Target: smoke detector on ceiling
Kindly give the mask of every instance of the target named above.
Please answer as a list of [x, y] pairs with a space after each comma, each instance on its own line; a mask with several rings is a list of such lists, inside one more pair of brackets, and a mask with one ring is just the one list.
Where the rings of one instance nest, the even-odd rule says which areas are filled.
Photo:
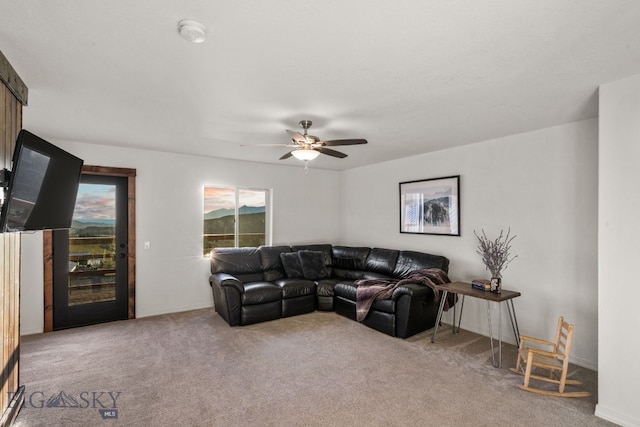
[[205, 41], [206, 37], [206, 27], [202, 24], [196, 21], [192, 20], [181, 20], [178, 24], [178, 31], [180, 36], [189, 41], [195, 43], [201, 43]]

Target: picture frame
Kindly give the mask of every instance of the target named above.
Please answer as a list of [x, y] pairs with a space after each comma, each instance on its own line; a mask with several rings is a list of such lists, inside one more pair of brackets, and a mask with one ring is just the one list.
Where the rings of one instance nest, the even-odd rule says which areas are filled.
[[426, 234], [435, 235], [460, 236], [460, 175], [403, 182], [399, 183], [400, 207], [400, 233]]

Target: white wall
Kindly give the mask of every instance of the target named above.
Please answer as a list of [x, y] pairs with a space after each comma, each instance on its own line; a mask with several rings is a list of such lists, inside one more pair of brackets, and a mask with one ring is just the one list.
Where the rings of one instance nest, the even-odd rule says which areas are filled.
[[[523, 295], [514, 301], [521, 333], [551, 338], [559, 315], [564, 315], [576, 328], [572, 362], [593, 369], [597, 369], [597, 153], [598, 121], [592, 119], [447, 150], [345, 171], [342, 178], [341, 223], [341, 243], [415, 250], [444, 255], [451, 259], [450, 276], [453, 281], [489, 277], [475, 250], [477, 241], [472, 231], [484, 229], [491, 238], [509, 227], [516, 236], [512, 246], [517, 257], [503, 273], [504, 288], [520, 291]], [[399, 182], [440, 177], [461, 174], [461, 237], [406, 234], [399, 233]], [[465, 302], [462, 327], [488, 336], [486, 303], [468, 298]], [[514, 340], [505, 310], [503, 314], [503, 337], [510, 342]], [[494, 303], [492, 314], [497, 319], [498, 309]], [[445, 320], [451, 322], [450, 314]]]
[[[273, 189], [274, 244], [325, 242], [415, 250], [443, 254], [451, 259], [450, 275], [453, 281], [488, 276], [475, 250], [476, 241], [472, 231], [484, 228], [491, 237], [508, 226], [517, 236], [512, 245], [518, 257], [503, 274], [505, 287], [523, 292], [515, 302], [521, 333], [550, 337], [558, 315], [565, 315], [576, 327], [573, 362], [599, 371], [599, 401], [595, 414], [623, 425], [640, 425], [640, 414], [630, 386], [639, 380], [632, 358], [640, 353], [639, 344], [631, 338], [640, 324], [633, 312], [640, 288], [634, 284], [632, 267], [640, 254], [633, 238], [640, 234], [639, 223], [632, 217], [640, 208], [634, 185], [640, 178], [637, 167], [640, 135], [640, 76], [603, 86], [600, 95], [600, 200], [598, 204], [598, 121], [594, 119], [478, 143], [462, 147], [340, 172], [313, 170], [306, 176], [300, 167], [279, 166], [59, 141], [52, 141], [86, 160], [86, 164], [136, 168], [137, 172], [137, 290], [136, 309], [138, 317], [212, 306], [207, 260], [200, 256], [203, 184], [268, 187]], [[399, 234], [398, 182], [461, 174], [461, 237]], [[43, 331], [42, 242], [41, 233], [23, 234], [22, 248], [21, 330], [24, 335]], [[462, 327], [487, 335], [486, 305], [467, 299]], [[301, 227], [300, 218], [324, 218], [311, 228]], [[514, 342], [505, 315], [502, 334], [507, 341]], [[151, 241], [151, 250], [142, 250], [142, 241]], [[600, 242], [598, 247], [598, 205], [600, 210]]]
[[637, 364], [640, 353], [640, 344], [637, 338], [640, 322], [636, 309], [640, 296], [640, 287], [638, 283], [638, 264], [640, 260], [640, 220], [640, 192], [637, 187], [640, 181], [640, 74], [626, 79], [606, 84], [600, 87], [599, 98], [600, 102], [599, 195], [599, 388], [596, 415], [626, 426], [640, 426], [640, 405], [638, 405], [637, 386], [640, 382], [640, 370]]
[[[564, 315], [577, 326], [574, 362], [593, 369], [597, 369], [597, 120], [580, 122], [341, 172], [313, 170], [307, 176], [300, 167], [278, 166], [70, 142], [52, 141], [84, 159], [87, 164], [137, 168], [137, 278], [136, 313], [138, 317], [210, 306], [213, 300], [207, 283], [208, 263], [200, 256], [202, 225], [202, 185], [209, 184], [240, 186], [260, 186], [273, 188], [274, 244], [325, 242], [415, 250], [441, 254], [451, 258], [451, 280], [466, 280], [487, 275], [475, 250], [474, 230], [485, 229], [490, 236], [509, 226], [517, 236], [512, 246], [518, 257], [504, 273], [504, 287], [524, 293], [515, 302], [521, 333], [550, 336], [558, 315]], [[461, 237], [399, 234], [398, 182], [461, 174]], [[42, 255], [41, 233], [23, 235], [22, 334], [42, 332]], [[486, 305], [468, 299], [465, 305], [464, 328], [487, 334]], [[310, 228], [302, 227], [299, 218], [323, 218]], [[503, 316], [503, 337], [513, 343], [506, 316]], [[142, 250], [143, 241], [151, 241], [151, 250]]]
[[[137, 172], [136, 183], [136, 316], [140, 317], [212, 306], [213, 302], [208, 280], [208, 260], [202, 256], [203, 185], [271, 188], [273, 197], [273, 244], [285, 244], [335, 242], [339, 240], [339, 189], [340, 176], [338, 172], [313, 169], [306, 176], [302, 167], [272, 165], [228, 160], [51, 140], [55, 144], [84, 159], [85, 164], [92, 165], [135, 168]], [[21, 307], [21, 332], [26, 335], [43, 331], [42, 232], [23, 235]], [[314, 222], [312, 227], [306, 227], [302, 219], [322, 218]], [[144, 241], [149, 241], [152, 247], [148, 250], [142, 249]]]

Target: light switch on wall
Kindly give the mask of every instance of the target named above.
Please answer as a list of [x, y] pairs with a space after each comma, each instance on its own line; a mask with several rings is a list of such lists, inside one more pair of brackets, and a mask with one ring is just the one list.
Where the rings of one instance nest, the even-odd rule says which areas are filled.
[[150, 248], [150, 243], [149, 241], [145, 241], [143, 246], [145, 250], [151, 249]]

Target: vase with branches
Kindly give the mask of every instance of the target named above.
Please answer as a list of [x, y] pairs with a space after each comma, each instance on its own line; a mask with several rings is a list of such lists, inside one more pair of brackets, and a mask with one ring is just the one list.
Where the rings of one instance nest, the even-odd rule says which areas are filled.
[[483, 229], [480, 235], [474, 229], [474, 234], [479, 242], [476, 251], [482, 258], [482, 261], [487, 269], [491, 274], [491, 291], [500, 293], [501, 285], [502, 271], [505, 270], [510, 262], [518, 256], [516, 255], [511, 256], [511, 243], [516, 236], [510, 234], [510, 227], [506, 234], [501, 230], [499, 236], [495, 239], [489, 239]]

